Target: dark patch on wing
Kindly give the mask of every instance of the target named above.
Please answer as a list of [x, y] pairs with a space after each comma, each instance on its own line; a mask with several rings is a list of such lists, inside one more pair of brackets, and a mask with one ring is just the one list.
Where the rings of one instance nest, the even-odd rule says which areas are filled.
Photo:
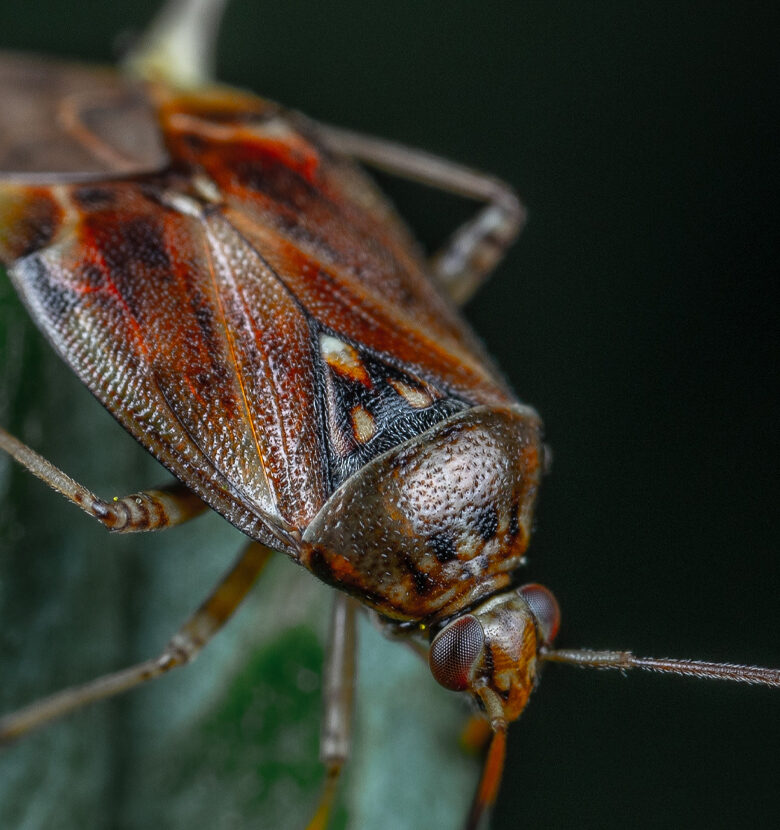
[[181, 141], [185, 144], [188, 149], [197, 154], [202, 152], [208, 145], [207, 139], [198, 133], [188, 132], [180, 135]]
[[22, 257], [27, 256], [40, 250], [49, 244], [54, 234], [55, 229], [54, 224], [47, 222], [30, 226], [30, 230], [26, 237], [26, 244], [21, 253]]
[[149, 317], [151, 298], [154, 294], [149, 290], [153, 284], [168, 283], [172, 280], [172, 265], [165, 241], [163, 220], [149, 211], [138, 213], [128, 211], [120, 213], [109, 209], [95, 211], [86, 215], [83, 220], [80, 233], [84, 244], [89, 248], [99, 252], [106, 279], [112, 283], [129, 311], [139, 323]]
[[324, 582], [331, 584], [333, 580], [332, 571], [322, 551], [318, 548], [314, 548], [309, 554], [307, 566], [312, 573], [318, 578]]
[[72, 196], [74, 203], [78, 206], [86, 210], [103, 209], [111, 207], [115, 203], [116, 195], [114, 191], [108, 188], [93, 186], [82, 186], [74, 189]]
[[27, 283], [30, 287], [25, 293], [36, 297], [43, 311], [53, 325], [57, 326], [63, 317], [70, 314], [79, 303], [79, 295], [74, 291], [53, 277], [48, 265], [42, 257], [36, 255], [24, 259], [14, 266], [14, 274], [17, 281]]
[[153, 219], [142, 216], [131, 218], [123, 227], [123, 246], [134, 255], [133, 257], [142, 267], [152, 269], [170, 269], [171, 265], [160, 224]]
[[44, 188], [32, 189], [30, 194], [17, 204], [12, 197], [7, 207], [0, 198], [0, 220], [3, 224], [2, 233], [0, 237], [0, 261], [4, 261], [9, 266], [17, 259], [36, 253], [50, 243], [59, 228], [62, 218], [62, 212], [58, 204]]
[[216, 352], [217, 348], [217, 339], [215, 335], [214, 324], [214, 313], [211, 307], [207, 305], [200, 297], [198, 301], [193, 297], [192, 307], [193, 313], [198, 326], [208, 347], [210, 353]]
[[262, 144], [257, 144], [254, 159], [236, 165], [235, 172], [242, 185], [256, 192], [261, 193], [278, 203], [290, 208], [296, 213], [304, 211], [314, 199], [320, 197], [319, 191], [302, 176], [279, 159], [262, 152]]

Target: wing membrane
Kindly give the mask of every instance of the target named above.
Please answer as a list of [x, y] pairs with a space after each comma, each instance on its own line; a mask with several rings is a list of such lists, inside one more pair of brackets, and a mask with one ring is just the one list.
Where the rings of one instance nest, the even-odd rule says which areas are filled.
[[170, 162], [162, 144], [150, 103], [142, 88], [112, 71], [54, 61], [37, 56], [3, 53], [0, 59], [0, 177], [37, 180], [46, 182], [105, 178], [108, 174], [137, 175], [162, 169]]

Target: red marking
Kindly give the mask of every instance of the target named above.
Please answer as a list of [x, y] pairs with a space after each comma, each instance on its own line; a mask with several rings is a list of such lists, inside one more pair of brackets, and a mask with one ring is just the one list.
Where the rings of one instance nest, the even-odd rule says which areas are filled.
[[87, 223], [82, 223], [82, 242], [88, 250], [94, 252], [95, 259], [90, 262], [100, 268], [104, 275], [106, 283], [105, 289], [120, 305], [134, 333], [136, 342], [143, 353], [147, 358], [150, 353], [143, 334], [141, 326], [111, 277], [109, 267], [102, 253], [105, 247], [95, 230]]
[[239, 148], [245, 150], [248, 155], [252, 154], [263, 155], [296, 172], [310, 184], [315, 184], [320, 165], [320, 157], [314, 148], [292, 133], [288, 140], [266, 138], [261, 135], [251, 134], [248, 138], [251, 143], [239, 145]]
[[200, 404], [204, 406], [206, 405], [206, 401], [200, 392], [198, 388], [192, 381], [189, 377], [185, 376], [185, 381], [193, 396], [197, 399]]

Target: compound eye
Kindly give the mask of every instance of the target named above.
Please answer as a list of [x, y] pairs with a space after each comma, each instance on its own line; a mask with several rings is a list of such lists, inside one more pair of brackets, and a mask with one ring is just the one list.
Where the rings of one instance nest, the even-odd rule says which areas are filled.
[[519, 591], [527, 603], [536, 621], [545, 644], [551, 644], [558, 632], [560, 624], [560, 609], [557, 601], [550, 590], [539, 584], [533, 583], [522, 586]]
[[429, 654], [429, 666], [436, 681], [444, 687], [454, 691], [462, 691], [470, 687], [472, 667], [481, 656], [485, 639], [484, 630], [474, 615], [467, 615], [455, 620], [443, 629], [433, 640]]

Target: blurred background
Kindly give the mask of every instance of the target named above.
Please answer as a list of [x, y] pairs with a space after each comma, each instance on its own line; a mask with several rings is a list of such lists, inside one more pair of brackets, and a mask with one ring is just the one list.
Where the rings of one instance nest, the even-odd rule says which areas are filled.
[[[331, 122], [419, 146], [498, 175], [516, 186], [531, 216], [521, 242], [465, 312], [523, 399], [541, 411], [555, 459], [542, 493], [527, 575], [553, 589], [563, 607], [562, 645], [633, 649], [638, 654], [780, 665], [780, 560], [778, 556], [777, 239], [777, 5], [718, 2], [518, 2], [268, 3], [234, 0], [228, 8], [219, 47], [219, 77]], [[300, 826], [307, 809], [299, 794], [316, 792], [317, 684], [327, 593], [280, 562], [266, 591], [194, 668], [151, 689], [41, 734], [0, 759], [0, 816], [13, 828]], [[508, 768], [492, 827], [762, 827], [778, 819], [780, 697], [776, 691], [652, 676], [629, 677], [550, 666], [528, 710], [511, 731]], [[214, 516], [159, 542], [109, 539], [35, 482], [0, 459], [0, 661], [4, 711], [38, 694], [151, 654], [226, 564], [240, 540]], [[456, 748], [461, 709], [400, 649], [368, 634], [364, 637], [359, 746], [337, 821], [356, 827], [456, 827], [477, 768]], [[0, 419], [101, 494], [157, 483], [160, 473], [67, 374], [23, 317], [7, 283], [0, 282]], [[29, 0], [3, 9], [1, 46], [106, 62], [153, 16], [151, 0], [74, 3]], [[425, 244], [434, 248], [472, 208], [466, 203], [383, 178], [382, 183]], [[248, 734], [266, 749], [237, 750]], [[258, 807], [258, 772], [268, 799]]]

